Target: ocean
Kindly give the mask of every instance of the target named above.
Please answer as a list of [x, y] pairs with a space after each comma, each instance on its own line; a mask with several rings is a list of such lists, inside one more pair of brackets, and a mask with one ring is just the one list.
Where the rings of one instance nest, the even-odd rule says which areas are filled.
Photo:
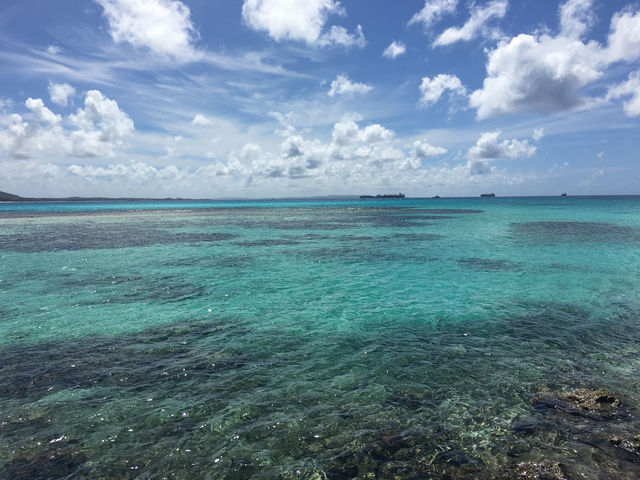
[[[0, 205], [0, 479], [88, 478], [193, 479], [469, 479], [532, 478], [536, 468], [552, 479], [640, 479], [640, 220], [640, 197], [568, 197], [430, 199], [13, 203]], [[579, 396], [604, 389], [591, 408]]]

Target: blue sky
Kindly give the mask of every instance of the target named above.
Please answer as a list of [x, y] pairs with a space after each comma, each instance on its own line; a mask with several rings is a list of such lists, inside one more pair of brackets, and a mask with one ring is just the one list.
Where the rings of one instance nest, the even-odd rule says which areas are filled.
[[640, 194], [640, 4], [617, 0], [519, 1], [406, 0], [400, 1], [342, 0], [2, 0], [0, 14], [0, 190], [27, 196], [89, 195], [175, 197], [267, 197], [402, 192], [412, 196], [500, 194]]

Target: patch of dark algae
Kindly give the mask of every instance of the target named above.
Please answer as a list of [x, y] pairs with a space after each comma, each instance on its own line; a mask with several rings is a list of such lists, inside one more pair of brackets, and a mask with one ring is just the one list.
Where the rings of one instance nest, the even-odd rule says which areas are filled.
[[146, 223], [111, 223], [77, 222], [78, 223], [52, 225], [46, 224], [32, 230], [9, 235], [0, 235], [0, 250], [30, 253], [67, 250], [104, 249], [112, 249], [183, 243], [216, 242], [233, 239], [236, 235], [225, 233], [205, 233], [199, 232], [187, 233], [173, 232], [167, 229], [151, 228]]
[[21, 454], [5, 464], [0, 478], [13, 479], [45, 480], [54, 479], [72, 478], [81, 471], [82, 467], [87, 460], [81, 449], [81, 445], [75, 441], [70, 441], [62, 437], [52, 443], [46, 444], [40, 449], [30, 453]]

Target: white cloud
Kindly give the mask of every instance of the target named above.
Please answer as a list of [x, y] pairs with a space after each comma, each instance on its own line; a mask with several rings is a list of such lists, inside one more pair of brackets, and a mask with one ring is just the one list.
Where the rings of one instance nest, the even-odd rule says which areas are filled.
[[568, 0], [560, 9], [562, 31], [557, 36], [520, 34], [508, 41], [503, 41], [488, 55], [487, 74], [482, 88], [473, 92], [470, 98], [470, 105], [477, 109], [477, 117], [481, 119], [498, 115], [533, 110], [548, 113], [572, 109], [587, 103], [591, 100], [580, 95], [580, 90], [602, 76], [606, 67], [617, 61], [630, 61], [640, 58], [640, 12], [624, 11], [613, 16], [607, 46], [591, 41], [585, 42], [579, 38], [593, 20], [588, 9], [592, 2], [585, 0]]
[[487, 132], [482, 134], [474, 146], [469, 149], [468, 156], [469, 160], [467, 164], [470, 176], [485, 176], [490, 175], [496, 172], [496, 167], [490, 164], [495, 160], [507, 158], [512, 159], [531, 157], [536, 153], [536, 147], [529, 144], [528, 140], [523, 140], [513, 139], [500, 141], [501, 130], [492, 132]]
[[406, 53], [406, 46], [403, 44], [405, 43], [393, 41], [383, 52], [383, 56], [387, 58], [394, 59], [403, 54]]
[[553, 38], [546, 35], [538, 39], [530, 35], [521, 34], [507, 42], [503, 42], [489, 54], [486, 77], [482, 88], [473, 92], [470, 98], [470, 105], [478, 110], [477, 115], [480, 119], [507, 113], [512, 113], [531, 109], [546, 112], [554, 112], [574, 108], [585, 101], [579, 97], [577, 90], [601, 75], [594, 60], [598, 52], [593, 44], [584, 45], [580, 40], [570, 40], [563, 37]]
[[568, 37], [575, 38], [580, 38], [595, 22], [595, 17], [591, 9], [593, 0], [569, 0], [560, 6], [560, 25], [562, 34]]
[[51, 83], [51, 81], [48, 86], [48, 91], [52, 102], [61, 106], [67, 106], [69, 97], [75, 94], [75, 88], [66, 83], [60, 84]]
[[428, 77], [423, 77], [420, 87], [421, 96], [420, 103], [427, 106], [438, 102], [444, 93], [448, 91], [455, 95], [465, 96], [467, 92], [465, 88], [458, 77], [454, 75], [444, 74], [439, 74], [432, 79]]
[[54, 45], [49, 45], [46, 49], [47, 53], [48, 53], [51, 55], [57, 55], [61, 53], [62, 51], [63, 50], [59, 47]]
[[205, 116], [201, 114], [196, 114], [193, 119], [191, 123], [194, 125], [199, 126], [208, 126], [212, 124], [212, 123], [211, 119], [210, 119]]
[[523, 141], [514, 139], [500, 141], [501, 130], [491, 132], [487, 132], [482, 134], [476, 143], [469, 151], [469, 159], [493, 160], [503, 158], [508, 158], [512, 159], [528, 157], [532, 157], [536, 151], [536, 147], [529, 144], [528, 140]]
[[55, 125], [59, 124], [62, 120], [60, 116], [55, 114], [45, 106], [43, 100], [38, 98], [39, 99], [28, 98], [25, 103], [26, 107], [34, 113], [37, 121], [42, 123], [51, 125]]
[[62, 120], [61, 116], [55, 114], [45, 106], [42, 99], [27, 98], [25, 105], [30, 112], [25, 119], [22, 115], [16, 113], [0, 116], [0, 147], [6, 152], [9, 157], [19, 159], [29, 159], [34, 158], [41, 152], [56, 148], [64, 149], [68, 146], [61, 127]]
[[613, 86], [609, 88], [607, 95], [607, 99], [613, 99], [623, 97], [631, 97], [629, 100], [625, 101], [623, 107], [626, 114], [633, 117], [640, 116], [640, 71], [637, 71], [630, 74], [628, 80]]
[[544, 128], [541, 127], [534, 130], [533, 136], [532, 138], [536, 141], [537, 141], [541, 140], [544, 136], [545, 135]]
[[318, 45], [323, 46], [342, 46], [346, 48], [356, 46], [362, 49], [366, 44], [366, 42], [361, 25], [357, 25], [356, 30], [356, 34], [352, 34], [347, 31], [347, 29], [341, 26], [332, 26], [329, 31], [321, 36], [318, 42]]
[[345, 11], [338, 1], [332, 0], [307, 0], [303, 1], [289, 0], [244, 0], [242, 11], [242, 17], [246, 25], [255, 30], [265, 32], [273, 39], [277, 41], [289, 40], [303, 41], [310, 45], [319, 46], [341, 45], [346, 47], [353, 46], [363, 47], [366, 42], [360, 26], [358, 26], [356, 34], [349, 33], [343, 26], [332, 26], [328, 32], [323, 32], [328, 16], [332, 14], [344, 15]]
[[[380, 124], [365, 124], [354, 114], [334, 123], [331, 137], [321, 140], [313, 137], [310, 130], [303, 129], [277, 141], [268, 128], [263, 137], [251, 134], [252, 142], [246, 143], [243, 136], [236, 136], [222, 149], [210, 150], [209, 135], [203, 130], [193, 130], [176, 145], [175, 136], [138, 132], [132, 140], [153, 152], [154, 162], [144, 160], [134, 152], [128, 155], [132, 162], [118, 160], [107, 163], [92, 160], [62, 167], [43, 162], [41, 158], [50, 158], [49, 152], [43, 152], [40, 160], [6, 160], [0, 163], [0, 176], [11, 191], [29, 193], [30, 185], [38, 185], [38, 191], [46, 191], [47, 186], [64, 184], [67, 191], [80, 195], [130, 196], [132, 191], [138, 196], [219, 196], [263, 196], [275, 191], [283, 195], [303, 195], [312, 190], [320, 194], [387, 191], [422, 192], [433, 187], [438, 189], [434, 193], [461, 193], [460, 189], [469, 186], [474, 193], [477, 185], [504, 185], [522, 182], [525, 176], [521, 174], [511, 175], [492, 165], [487, 165], [482, 175], [477, 175], [478, 169], [465, 159], [462, 163], [427, 165], [422, 159], [446, 153], [444, 148], [431, 145], [425, 140], [396, 138], [393, 131]], [[67, 139], [65, 154], [71, 153], [70, 135], [73, 125], [68, 117], [63, 120], [62, 140]], [[175, 146], [180, 155], [180, 165], [175, 159], [163, 157], [166, 145]], [[20, 122], [30, 124], [35, 122], [35, 114], [30, 110]], [[273, 115], [287, 124], [291, 120], [288, 115]], [[63, 142], [58, 137], [54, 146], [61, 151]], [[216, 119], [216, 127], [225, 129], [225, 123]], [[53, 128], [43, 123], [40, 127], [44, 132]], [[0, 126], [0, 142], [3, 137], [4, 126]], [[7, 119], [0, 117], [0, 124]], [[199, 156], [201, 161], [191, 160]]]
[[190, 10], [185, 4], [178, 0], [94, 0], [103, 7], [105, 16], [108, 20], [111, 36], [116, 43], [128, 43], [136, 47], [146, 47], [156, 54], [172, 58], [179, 61], [187, 61], [196, 59], [200, 56], [193, 46], [197, 34], [190, 19]]
[[334, 125], [332, 134], [333, 144], [343, 146], [358, 143], [374, 143], [387, 141], [393, 138], [396, 133], [378, 124], [369, 125], [364, 128], [360, 128], [356, 122], [349, 118], [345, 118]]
[[330, 91], [329, 89], [328, 95], [332, 97], [344, 95], [364, 94], [372, 90], [373, 86], [363, 83], [353, 82], [345, 75], [338, 75], [335, 80], [332, 81]]
[[189, 174], [184, 170], [179, 169], [173, 165], [162, 168], [158, 168], [143, 162], [133, 162], [129, 164], [110, 164], [106, 166], [80, 165], [74, 164], [66, 168], [70, 174], [92, 180], [103, 178], [117, 178], [123, 181], [146, 183], [146, 182], [181, 178]]
[[450, 13], [454, 13], [458, 4], [458, 0], [425, 0], [425, 4], [423, 8], [413, 16], [409, 22], [409, 25], [416, 23], [423, 23], [425, 27], [429, 27], [441, 18], [445, 14]]
[[616, 13], [611, 20], [610, 32], [608, 36], [608, 45], [604, 53], [606, 63], [611, 63], [623, 60], [634, 60], [640, 57], [640, 10], [634, 11], [628, 8], [620, 12]]
[[116, 101], [105, 97], [100, 91], [90, 90], [85, 95], [85, 109], [79, 109], [76, 113], [69, 116], [69, 120], [77, 128], [69, 135], [72, 144], [70, 154], [76, 156], [105, 156], [112, 155], [115, 148], [122, 146], [124, 140], [134, 129], [134, 124], [127, 114], [121, 111]]
[[493, 18], [501, 18], [505, 16], [508, 6], [508, 0], [494, 0], [484, 6], [475, 6], [472, 8], [471, 15], [467, 22], [461, 27], [451, 27], [445, 30], [434, 42], [433, 46], [443, 46], [452, 44], [461, 41], [468, 41], [477, 36], [486, 29], [485, 24]]
[[429, 158], [433, 157], [447, 153], [447, 149], [437, 146], [431, 146], [428, 142], [419, 140], [415, 141], [413, 149], [414, 156], [417, 158]]

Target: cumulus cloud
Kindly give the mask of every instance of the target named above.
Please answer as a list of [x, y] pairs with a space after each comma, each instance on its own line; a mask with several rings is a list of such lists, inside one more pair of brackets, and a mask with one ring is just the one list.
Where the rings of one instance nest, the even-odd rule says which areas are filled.
[[608, 45], [604, 52], [605, 62], [610, 63], [623, 60], [634, 60], [640, 57], [640, 10], [633, 10], [628, 8], [613, 15], [611, 22], [610, 31], [608, 38]]
[[542, 128], [535, 129], [533, 133], [533, 137], [532, 138], [536, 141], [537, 141], [541, 140], [544, 136], [545, 135], [544, 128], [540, 127]]
[[[432, 145], [424, 139], [397, 139], [393, 131], [380, 124], [364, 124], [362, 119], [353, 114], [334, 123], [330, 138], [322, 140], [312, 137], [309, 129], [283, 137], [278, 145], [257, 141], [241, 144], [230, 151], [219, 151], [209, 157], [205, 164], [166, 165], [169, 159], [162, 160], [163, 166], [138, 161], [74, 162], [71, 166], [60, 167], [38, 160], [6, 160], [0, 163], [0, 176], [14, 191], [28, 191], [30, 185], [64, 184], [80, 195], [131, 195], [131, 190], [142, 196], [210, 196], [213, 190], [217, 196], [237, 195], [239, 188], [249, 196], [263, 195], [268, 191], [278, 191], [282, 194], [302, 194], [312, 186], [317, 192], [336, 193], [361, 192], [363, 188], [382, 191], [420, 191], [432, 187], [440, 194], [447, 190], [475, 184], [490, 185], [519, 183], [525, 176], [509, 174], [481, 159], [474, 162], [485, 162], [482, 176], [477, 174], [481, 169], [465, 159], [462, 163], [429, 165], [421, 159], [446, 154], [446, 149]], [[160, 142], [163, 137], [150, 136], [160, 159], [164, 145]], [[30, 124], [37, 121], [35, 113], [29, 110], [21, 122]], [[189, 153], [191, 138], [185, 137], [181, 142], [181, 152]], [[68, 117], [62, 122], [66, 127], [62, 133], [68, 139], [72, 125]], [[42, 130], [50, 130], [52, 125], [41, 123]], [[31, 104], [35, 111], [41, 108], [38, 101]], [[275, 115], [286, 122], [287, 115]], [[5, 128], [0, 126], [0, 139]], [[69, 140], [68, 151], [73, 146]], [[0, 123], [7, 119], [0, 117]]]
[[75, 88], [70, 85], [66, 83], [60, 84], [52, 83], [50, 82], [48, 86], [48, 91], [52, 102], [63, 107], [67, 106], [69, 97], [75, 94]]
[[458, 95], [463, 96], [467, 93], [466, 89], [458, 77], [454, 75], [444, 74], [439, 74], [433, 78], [423, 77], [420, 87], [421, 96], [420, 101], [421, 104], [427, 106], [438, 102], [445, 92], [451, 92], [452, 95]]
[[345, 118], [335, 124], [332, 133], [332, 139], [334, 144], [343, 146], [358, 143], [373, 143], [387, 141], [394, 137], [394, 132], [378, 124], [369, 125], [364, 128], [360, 128], [356, 122], [348, 118]]
[[188, 175], [188, 172], [180, 169], [173, 165], [162, 168], [158, 168], [143, 162], [133, 162], [129, 164], [110, 164], [106, 166], [80, 165], [74, 164], [66, 168], [70, 174], [88, 179], [111, 178], [119, 178], [123, 180], [143, 183], [155, 180], [161, 180], [174, 179]]
[[406, 53], [406, 46], [403, 44], [405, 43], [393, 41], [383, 52], [383, 56], [387, 58], [394, 59]]
[[62, 51], [63, 50], [59, 47], [54, 45], [49, 45], [46, 49], [47, 53], [48, 53], [51, 55], [57, 55], [61, 53]]
[[447, 153], [447, 149], [437, 146], [431, 146], [428, 142], [419, 140], [414, 143], [413, 149], [414, 157], [419, 158], [429, 158], [433, 157]]
[[474, 146], [470, 148], [467, 156], [469, 160], [466, 165], [469, 171], [469, 175], [477, 177], [490, 175], [496, 172], [496, 167], [490, 164], [495, 160], [507, 158], [512, 159], [531, 157], [536, 154], [536, 147], [529, 144], [528, 140], [508, 139], [500, 141], [501, 130], [491, 132], [487, 132], [482, 134]]
[[637, 71], [630, 74], [627, 81], [620, 83], [609, 88], [607, 95], [607, 99], [614, 99], [622, 97], [631, 97], [630, 99], [624, 102], [623, 107], [626, 114], [633, 117], [640, 116], [640, 71]]
[[580, 38], [592, 22], [591, 0], [569, 0], [560, 7], [561, 30], [556, 37], [548, 34], [536, 35], [521, 34], [507, 41], [500, 42], [496, 49], [489, 53], [486, 68], [487, 74], [482, 87], [471, 94], [470, 105], [477, 109], [477, 117], [481, 119], [494, 116], [531, 110], [547, 113], [569, 110], [588, 103], [590, 99], [580, 95], [580, 89], [600, 78], [608, 66], [615, 62], [636, 60], [640, 55], [640, 12], [628, 10], [616, 14], [612, 19], [608, 41], [608, 45], [604, 46], [594, 41], [584, 41]]
[[503, 18], [507, 12], [508, 4], [508, 0], [494, 0], [483, 6], [474, 6], [471, 11], [471, 16], [462, 27], [451, 27], [445, 30], [434, 42], [433, 46], [446, 46], [461, 41], [469, 41], [485, 31], [487, 22], [493, 18]]
[[0, 117], [0, 146], [10, 158], [25, 159], [35, 158], [39, 153], [55, 147], [65, 149], [67, 145], [61, 125], [62, 121], [61, 116], [55, 114], [45, 106], [42, 99], [27, 98], [25, 105], [30, 112], [25, 119], [21, 114], [14, 113]]
[[332, 26], [329, 31], [322, 35], [317, 43], [319, 46], [342, 46], [346, 48], [356, 46], [362, 49], [366, 44], [366, 42], [361, 25], [356, 26], [356, 33], [354, 34], [349, 33], [347, 29], [341, 26]]
[[27, 98], [25, 105], [29, 112], [24, 116], [14, 113], [0, 117], [0, 146], [10, 157], [20, 159], [34, 158], [44, 152], [56, 155], [63, 154], [92, 157], [113, 155], [115, 149], [124, 145], [124, 140], [134, 129], [133, 121], [119, 109], [117, 102], [106, 98], [98, 90], [90, 90], [86, 95], [83, 108], [63, 119], [61, 115], [56, 114], [46, 107], [42, 99]]
[[339, 45], [347, 47], [352, 46], [364, 47], [365, 41], [360, 25], [355, 34], [350, 33], [342, 26], [332, 26], [327, 33], [323, 30], [330, 14], [344, 15], [345, 11], [338, 1], [332, 0], [307, 0], [303, 2], [288, 0], [244, 0], [242, 11], [242, 17], [246, 25], [254, 30], [266, 32], [275, 41], [291, 40], [298, 41], [303, 41], [310, 45], [319, 46]]
[[422, 23], [426, 29], [429, 27], [441, 18], [445, 14], [449, 13], [454, 13], [458, 4], [458, 0], [425, 0], [425, 4], [423, 8], [413, 16], [409, 22], [409, 25], [416, 23]]
[[469, 159], [493, 160], [503, 158], [508, 158], [512, 159], [528, 157], [532, 157], [536, 152], [536, 147], [529, 144], [528, 140], [521, 141], [516, 139], [504, 140], [500, 141], [501, 131], [487, 132], [482, 134], [476, 143], [469, 151]]
[[592, 4], [592, 0], [569, 0], [560, 6], [560, 25], [562, 34], [568, 37], [579, 38], [595, 23], [595, 16], [591, 10]]
[[116, 101], [105, 97], [100, 91], [90, 90], [85, 94], [85, 109], [79, 109], [76, 113], [69, 116], [69, 120], [76, 128], [69, 136], [72, 144], [70, 154], [76, 156], [87, 156], [91, 157], [112, 155], [115, 148], [122, 146], [124, 140], [134, 129], [134, 124], [127, 114], [121, 111]]
[[193, 45], [197, 37], [197, 33], [190, 19], [190, 10], [184, 3], [178, 0], [94, 0], [104, 8], [104, 15], [107, 19], [111, 36], [116, 43], [128, 43], [136, 47], [145, 47], [159, 55], [169, 57], [179, 61], [194, 60], [199, 56]]
[[212, 124], [212, 123], [211, 119], [210, 119], [205, 116], [201, 114], [196, 114], [193, 119], [191, 123], [194, 125], [199, 126], [208, 126]]
[[338, 75], [335, 80], [332, 81], [328, 95], [332, 97], [345, 95], [350, 96], [356, 94], [363, 94], [372, 90], [373, 86], [363, 83], [357, 82], [353, 82], [345, 75]]
[[56, 125], [60, 123], [61, 119], [60, 115], [55, 114], [45, 106], [43, 100], [39, 99], [28, 98], [25, 103], [26, 107], [33, 112], [37, 121], [46, 124], [52, 125]]

